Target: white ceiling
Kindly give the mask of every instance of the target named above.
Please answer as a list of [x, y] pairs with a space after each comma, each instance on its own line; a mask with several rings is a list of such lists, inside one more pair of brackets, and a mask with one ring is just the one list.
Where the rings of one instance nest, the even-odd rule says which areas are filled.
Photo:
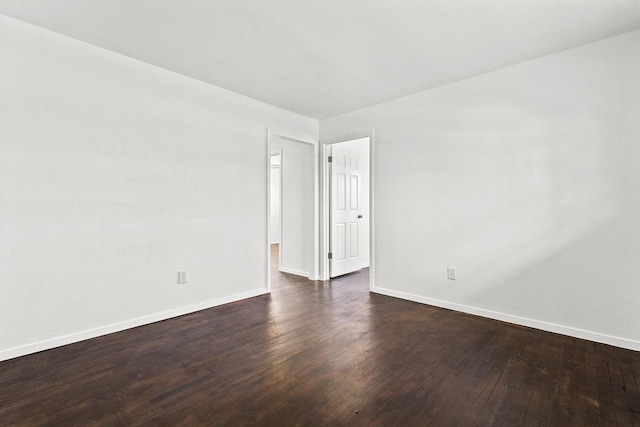
[[1, 13], [75, 38], [254, 98], [306, 116], [321, 119], [413, 93], [554, 52], [640, 28], [640, 0], [134, 0], [0, 0]]

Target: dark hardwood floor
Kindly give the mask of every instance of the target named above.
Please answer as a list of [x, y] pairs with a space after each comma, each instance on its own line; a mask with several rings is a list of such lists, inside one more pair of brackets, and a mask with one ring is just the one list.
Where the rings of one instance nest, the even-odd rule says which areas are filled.
[[640, 426], [640, 353], [369, 293], [367, 270], [327, 282], [312, 282], [285, 274], [274, 273], [272, 295], [251, 299], [0, 363], [0, 426], [139, 426], [253, 426], [340, 425], [377, 426]]

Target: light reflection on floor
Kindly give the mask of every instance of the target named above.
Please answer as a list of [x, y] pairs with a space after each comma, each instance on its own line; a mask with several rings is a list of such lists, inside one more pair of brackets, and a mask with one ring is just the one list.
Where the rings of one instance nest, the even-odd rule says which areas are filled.
[[[276, 354], [270, 380], [278, 383], [291, 384], [291, 377], [296, 378], [297, 387], [304, 387], [304, 382], [321, 375], [327, 379], [314, 385], [314, 393], [325, 394], [327, 407], [340, 406], [339, 396], [360, 395], [362, 399], [367, 399], [368, 385], [373, 381], [372, 374], [379, 371], [388, 376], [387, 370], [371, 369], [372, 365], [377, 365], [375, 346], [376, 337], [370, 301], [368, 269], [327, 281], [311, 281], [306, 278], [278, 271], [278, 245], [272, 245], [271, 270], [272, 289], [269, 321], [270, 351]], [[301, 343], [308, 339], [309, 335], [315, 336], [324, 341], [320, 344], [324, 351], [310, 350], [302, 347]], [[301, 324], [289, 320], [301, 315], [310, 321]], [[300, 314], [300, 310], [306, 310], [307, 314]]]

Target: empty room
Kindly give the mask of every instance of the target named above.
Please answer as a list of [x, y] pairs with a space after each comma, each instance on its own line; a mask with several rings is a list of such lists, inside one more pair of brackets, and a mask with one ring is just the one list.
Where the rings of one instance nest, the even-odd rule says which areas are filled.
[[640, 426], [640, 0], [155, 0], [0, 0], [0, 426]]

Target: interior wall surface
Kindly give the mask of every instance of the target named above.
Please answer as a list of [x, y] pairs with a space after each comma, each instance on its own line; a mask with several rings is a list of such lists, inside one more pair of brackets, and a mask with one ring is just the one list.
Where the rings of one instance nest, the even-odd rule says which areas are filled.
[[[376, 292], [640, 350], [640, 271], [637, 267], [640, 251], [640, 224], [638, 220], [640, 193], [640, 83], [640, 31], [635, 31], [321, 121], [321, 140], [368, 129], [375, 129], [375, 231]], [[447, 267], [456, 268], [457, 280], [447, 280]]]
[[[278, 129], [293, 137], [314, 141], [318, 139], [318, 122], [251, 99], [7, 17], [0, 15], [0, 282], [0, 359], [5, 359], [255, 295], [266, 293], [268, 152], [266, 147], [267, 129]], [[187, 271], [187, 284], [177, 285], [178, 271]]]
[[[280, 165], [277, 166], [271, 165], [270, 174], [270, 196], [271, 194], [270, 202], [269, 225], [269, 239], [271, 244], [276, 244], [280, 243], [281, 223], [281, 180]], [[278, 153], [277, 157], [279, 163], [280, 156]]]

